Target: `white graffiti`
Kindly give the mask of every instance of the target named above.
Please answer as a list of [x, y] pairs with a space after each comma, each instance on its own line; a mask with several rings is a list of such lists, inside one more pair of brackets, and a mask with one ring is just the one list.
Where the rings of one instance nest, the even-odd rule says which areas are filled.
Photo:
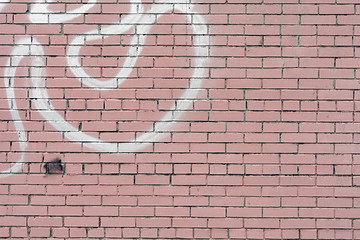
[[[66, 138], [72, 141], [83, 144], [83, 146], [99, 152], [106, 152], [121, 153], [137, 151], [160, 140], [161, 136], [156, 129], [169, 130], [176, 124], [176, 120], [180, 119], [184, 111], [170, 111], [165, 114], [162, 119], [155, 123], [154, 131], [148, 131], [139, 137], [127, 143], [116, 143], [106, 142], [82, 132], [64, 119], [56, 110], [52, 104], [45, 86], [44, 69], [38, 66], [44, 66], [44, 49], [36, 39], [29, 37], [25, 37], [17, 45], [12, 52], [4, 72], [4, 79], [10, 112], [18, 135], [21, 153], [20, 157], [12, 167], [0, 173], [0, 178], [6, 177], [21, 170], [23, 166], [25, 158], [24, 152], [27, 147], [27, 134], [17, 107], [14, 85], [14, 81], [19, 64], [24, 56], [32, 55], [32, 62], [30, 70], [32, 102], [39, 113], [47, 121], [59, 132], [63, 133]], [[143, 34], [149, 33], [154, 23], [148, 16], [153, 13], [158, 17], [165, 13], [175, 9], [184, 13], [190, 21], [197, 23], [191, 25], [194, 34], [195, 54], [193, 72], [189, 89], [185, 90], [181, 97], [182, 101], [177, 102], [177, 109], [188, 109], [192, 103], [190, 99], [194, 99], [202, 83], [202, 77], [205, 70], [204, 66], [209, 52], [209, 39], [207, 35], [207, 27], [203, 18], [198, 14], [185, 14], [193, 7], [189, 0], [180, 2], [172, 3], [168, 0], [164, 0], [161, 4], [154, 4], [149, 10], [145, 11], [142, 3], [137, 0], [130, 0], [131, 6], [130, 13], [137, 13], [127, 15], [121, 22], [102, 29], [90, 31], [76, 37], [69, 45], [67, 53], [67, 59], [68, 67], [78, 80], [89, 87], [102, 91], [117, 88], [126, 80], [132, 71], [143, 48], [146, 38], [140, 38], [135, 34], [132, 39], [124, 64], [115, 77], [105, 81], [91, 77], [85, 72], [80, 63], [79, 53], [84, 44], [84, 40], [89, 41], [105, 38], [115, 34], [122, 34], [135, 26]], [[80, 16], [88, 11], [96, 4], [96, 0], [89, 0], [87, 4], [66, 14], [57, 14], [48, 9], [48, 4], [41, 0], [37, 0], [29, 14], [30, 21], [34, 23], [62, 23]], [[31, 53], [29, 49], [29, 43], [31, 43]]]
[[48, 0], [45, 2], [42, 0], [37, 0], [35, 5], [31, 8], [31, 13], [29, 14], [29, 18], [32, 23], [62, 23], [68, 21], [69, 21], [80, 16], [86, 12], [93, 7], [96, 2], [96, 0], [89, 0], [87, 4], [77, 9], [68, 12], [64, 14], [56, 14], [54, 13], [50, 10], [48, 10], [48, 5], [50, 5], [46, 3], [50, 3], [54, 1], [55, 0]]

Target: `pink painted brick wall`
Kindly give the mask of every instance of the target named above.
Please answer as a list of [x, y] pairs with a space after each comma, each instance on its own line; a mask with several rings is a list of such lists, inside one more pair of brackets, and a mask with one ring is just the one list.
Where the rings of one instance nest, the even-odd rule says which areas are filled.
[[[360, 5], [355, 0], [185, 0], [181, 1], [159, 0], [138, 0], [46, 1], [6, 0], [0, 5], [0, 169], [0, 238], [13, 239], [127, 239], [182, 239], [360, 239], [360, 114], [360, 70]], [[62, 163], [49, 163], [59, 158]]]

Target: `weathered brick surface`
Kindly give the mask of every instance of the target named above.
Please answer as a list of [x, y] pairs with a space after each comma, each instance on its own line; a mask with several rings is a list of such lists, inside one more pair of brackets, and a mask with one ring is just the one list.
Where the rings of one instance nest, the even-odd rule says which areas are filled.
[[[0, 238], [9, 239], [182, 239], [360, 239], [360, 138], [359, 91], [360, 43], [360, 6], [353, 0], [196, 0], [171, 1], [167, 0], [136, 1], [132, 0], [54, 1], [4, 0], [0, 8], [0, 172]], [[48, 163], [58, 158], [62, 163]]]

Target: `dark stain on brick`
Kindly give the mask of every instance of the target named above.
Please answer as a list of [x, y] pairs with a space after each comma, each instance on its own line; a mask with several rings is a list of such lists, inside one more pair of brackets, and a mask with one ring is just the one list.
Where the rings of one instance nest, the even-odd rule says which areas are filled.
[[64, 169], [63, 164], [62, 166], [61, 160], [60, 158], [56, 158], [56, 159], [50, 162], [45, 163], [44, 167], [46, 171], [46, 174], [62, 174]]

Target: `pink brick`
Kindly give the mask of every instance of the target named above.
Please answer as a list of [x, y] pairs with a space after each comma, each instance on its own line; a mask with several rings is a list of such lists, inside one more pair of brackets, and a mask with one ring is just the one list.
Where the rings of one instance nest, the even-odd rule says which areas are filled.
[[250, 4], [252, 5], [248, 5], [247, 9], [247, 13], [250, 14], [252, 13], [263, 14], [267, 13], [278, 14], [281, 12], [281, 6], [279, 5], [266, 5]]
[[134, 227], [135, 225], [135, 218], [129, 218], [111, 217], [101, 217], [101, 226], [104, 227], [118, 227], [116, 228], [123, 227]]
[[322, 57], [351, 57], [353, 56], [353, 52], [352, 49], [348, 48], [349, 47], [333, 48], [329, 47], [319, 48], [319, 56]]
[[323, 69], [325, 70], [320, 70], [320, 78], [340, 78], [338, 77], [345, 78], [354, 78], [354, 72], [352, 70], [342, 69]]
[[315, 27], [310, 25], [309, 26], [305, 25], [295, 26], [288, 25], [290, 26], [285, 25], [287, 26], [283, 26], [282, 30], [282, 34], [285, 35], [301, 35], [299, 36], [308, 35], [315, 35], [316, 31], [316, 29]]
[[270, 197], [270, 196], [274, 197], [279, 196], [296, 196], [297, 194], [296, 188], [294, 187], [287, 187], [289, 186], [283, 187], [276, 187], [268, 186], [270, 187], [265, 186], [262, 191], [262, 195]]
[[168, 184], [170, 179], [169, 178], [168, 176], [159, 176], [153, 175], [155, 176], [148, 175], [150, 176], [145, 175], [141, 176], [142, 175], [139, 175], [135, 177], [135, 183], [138, 184], [149, 184], [149, 183], [158, 185], [157, 184], [161, 185]]
[[300, 18], [298, 17], [300, 16], [292, 15], [278, 15], [280, 16], [272, 15], [269, 15], [265, 16], [265, 24], [295, 24], [299, 23]]
[[[280, 31], [280, 28], [277, 26], [245, 26], [245, 34], [250, 35], [279, 35]], [[249, 6], [251, 6], [250, 4]]]
[[217, 218], [219, 219], [209, 219], [208, 226], [211, 228], [239, 228], [243, 227], [243, 220], [241, 219], [222, 218]]
[[244, 78], [245, 76], [245, 71], [242, 69], [227, 69], [225, 72], [224, 69], [212, 69], [210, 74], [212, 78]]
[[[136, 221], [136, 225], [140, 227], [161, 227], [165, 228], [170, 227], [171, 223], [170, 218], [137, 218]], [[180, 223], [179, 225], [181, 225]]]
[[[320, 26], [318, 30], [319, 35], [326, 35], [324, 36], [331, 35], [336, 35], [333, 33], [337, 32], [338, 34], [343, 36], [352, 35], [352, 30], [351, 26]], [[348, 17], [350, 16], [345, 16]]]
[[[130, 196], [104, 196], [103, 199], [103, 205], [122, 206], [134, 206], [137, 204], [137, 200], [136, 197]], [[98, 202], [97, 204], [93, 204], [95, 205], [99, 205]]]
[[26, 218], [24, 217], [5, 216], [4, 216], [0, 218], [0, 222], [1, 226], [5, 227], [7, 226], [11, 227], [18, 226], [26, 226]]
[[246, 206], [251, 207], [278, 207], [280, 204], [280, 198], [257, 198], [253, 197], [255, 198], [247, 198], [246, 201]]
[[65, 197], [59, 196], [32, 196], [31, 199], [31, 204], [36, 205], [65, 205]]
[[55, 207], [49, 207], [48, 211], [48, 215], [51, 216], [81, 216], [83, 215], [83, 211], [82, 207], [66, 206], [59, 206]]
[[96, 205], [100, 203], [100, 197], [96, 196], [68, 196], [66, 200], [66, 204], [69, 205]]
[[287, 228], [314, 228], [315, 226], [315, 220], [311, 219], [281, 219], [280, 222], [280, 228], [286, 229]]
[[256, 143], [261, 142], [279, 142], [279, 134], [273, 133], [264, 133], [260, 134], [256, 133], [246, 133], [245, 136], [244, 142]]
[[85, 227], [83, 226], [98, 227], [99, 225], [99, 221], [98, 217], [65, 217], [64, 220], [64, 226], [73, 227]]
[[[262, 57], [260, 56], [269, 57], [274, 57], [279, 56], [281, 55], [281, 51], [279, 51], [280, 49], [273, 47], [259, 48], [261, 47], [252, 47], [246, 49], [246, 56], [251, 57]], [[264, 69], [262, 70], [265, 74], [266, 72], [271, 73], [270, 76], [265, 77], [267, 78], [278, 78], [280, 77], [276, 77], [279, 69], [270, 69], [266, 70]], [[254, 72], [250, 72], [253, 74], [248, 74], [248, 76], [253, 76], [254, 74]], [[250, 70], [249, 68], [248, 72]], [[255, 77], [254, 75], [253, 79]]]
[[79, 186], [47, 186], [47, 194], [52, 195], [69, 195], [80, 194], [81, 192], [81, 187]]
[[273, 219], [246, 219], [244, 222], [244, 227], [249, 228], [279, 228], [280, 223], [279, 220]]
[[190, 227], [202, 228], [206, 227], [207, 223], [206, 219], [202, 218], [174, 218], [173, 221], [172, 225], [175, 227], [179, 228]]
[[244, 48], [234, 47], [225, 47], [227, 48], [221, 47], [212, 47], [214, 48], [210, 48], [210, 53], [212, 56], [233, 57], [241, 57], [245, 55], [245, 50]]
[[119, 215], [117, 207], [105, 207], [87, 206], [89, 207], [84, 207], [84, 216], [117, 216]]
[[352, 5], [324, 5], [326, 4], [319, 6], [319, 13], [322, 14], [336, 14], [340, 11], [345, 14], [352, 14], [354, 12], [354, 8], [353, 10]]
[[139, 197], [138, 201], [138, 205], [141, 206], [166, 206], [171, 205], [172, 199], [171, 197], [165, 196], [159, 197], [159, 196], [157, 197]]
[[305, 186], [310, 186], [315, 185], [315, 178], [313, 177], [300, 176], [298, 177], [289, 177], [283, 176], [285, 177], [280, 177], [280, 185], [291, 186], [298, 186], [296, 185]]
[[125, 185], [130, 184], [132, 184], [134, 181], [134, 177], [132, 176], [100, 176], [99, 179], [99, 184], [104, 185], [112, 185], [116, 184], [116, 183]]
[[43, 227], [58, 227], [62, 226], [62, 218], [60, 217], [29, 217], [28, 222], [28, 226]]
[[347, 219], [319, 219], [317, 222], [318, 227], [321, 228], [351, 228], [351, 220]]
[[21, 195], [1, 195], [0, 202], [3, 205], [27, 205], [29, 201], [27, 196]]
[[311, 217], [322, 218], [330, 218], [334, 217], [334, 211], [329, 210], [331, 209], [323, 208], [301, 208], [299, 212], [299, 216], [301, 217], [305, 217], [307, 218]]
[[208, 198], [206, 197], [174, 197], [174, 206], [208, 206]]
[[243, 26], [235, 25], [222, 26], [212, 25], [214, 26], [210, 26], [209, 29], [210, 34], [225, 35], [239, 35], [243, 33], [244, 32], [244, 28]]
[[227, 211], [227, 216], [230, 217], [247, 217], [245, 218], [254, 217], [261, 217], [262, 215], [262, 213], [261, 208], [233, 208], [229, 207]]
[[355, 188], [349, 187], [339, 187], [335, 188], [335, 196], [340, 197], [357, 197], [358, 194], [357, 193], [354, 189]]
[[192, 143], [191, 145], [190, 143], [190, 152], [198, 153], [213, 152], [225, 152], [225, 144], [218, 143], [208, 144], [207, 145], [201, 144]]
[[318, 206], [323, 207], [327, 206], [328, 207], [349, 207], [349, 205], [351, 205], [350, 199], [342, 198], [321, 198], [319, 199], [318, 200]]
[[302, 15], [301, 23], [304, 24], [334, 24], [336, 20], [335, 16], [333, 15], [327, 15], [323, 16], [319, 15], [318, 16], [314, 15], [304, 15], [303, 17]]
[[172, 184], [175, 185], [205, 185], [206, 183], [206, 177], [204, 176], [191, 176], [180, 175], [176, 176], [173, 176], [172, 179]]
[[290, 197], [292, 198], [283, 198], [282, 201], [282, 206], [287, 207], [313, 207], [316, 205], [315, 201], [316, 199], [308, 197], [309, 198], [303, 197], [294, 198], [296, 197]]
[[[243, 5], [231, 5], [231, 4], [227, 6], [222, 4], [211, 5], [211, 13], [218, 14], [222, 13], [231, 14], [235, 14], [244, 13], [245, 11], [245, 6]], [[210, 2], [213, 3], [215, 2]]]

